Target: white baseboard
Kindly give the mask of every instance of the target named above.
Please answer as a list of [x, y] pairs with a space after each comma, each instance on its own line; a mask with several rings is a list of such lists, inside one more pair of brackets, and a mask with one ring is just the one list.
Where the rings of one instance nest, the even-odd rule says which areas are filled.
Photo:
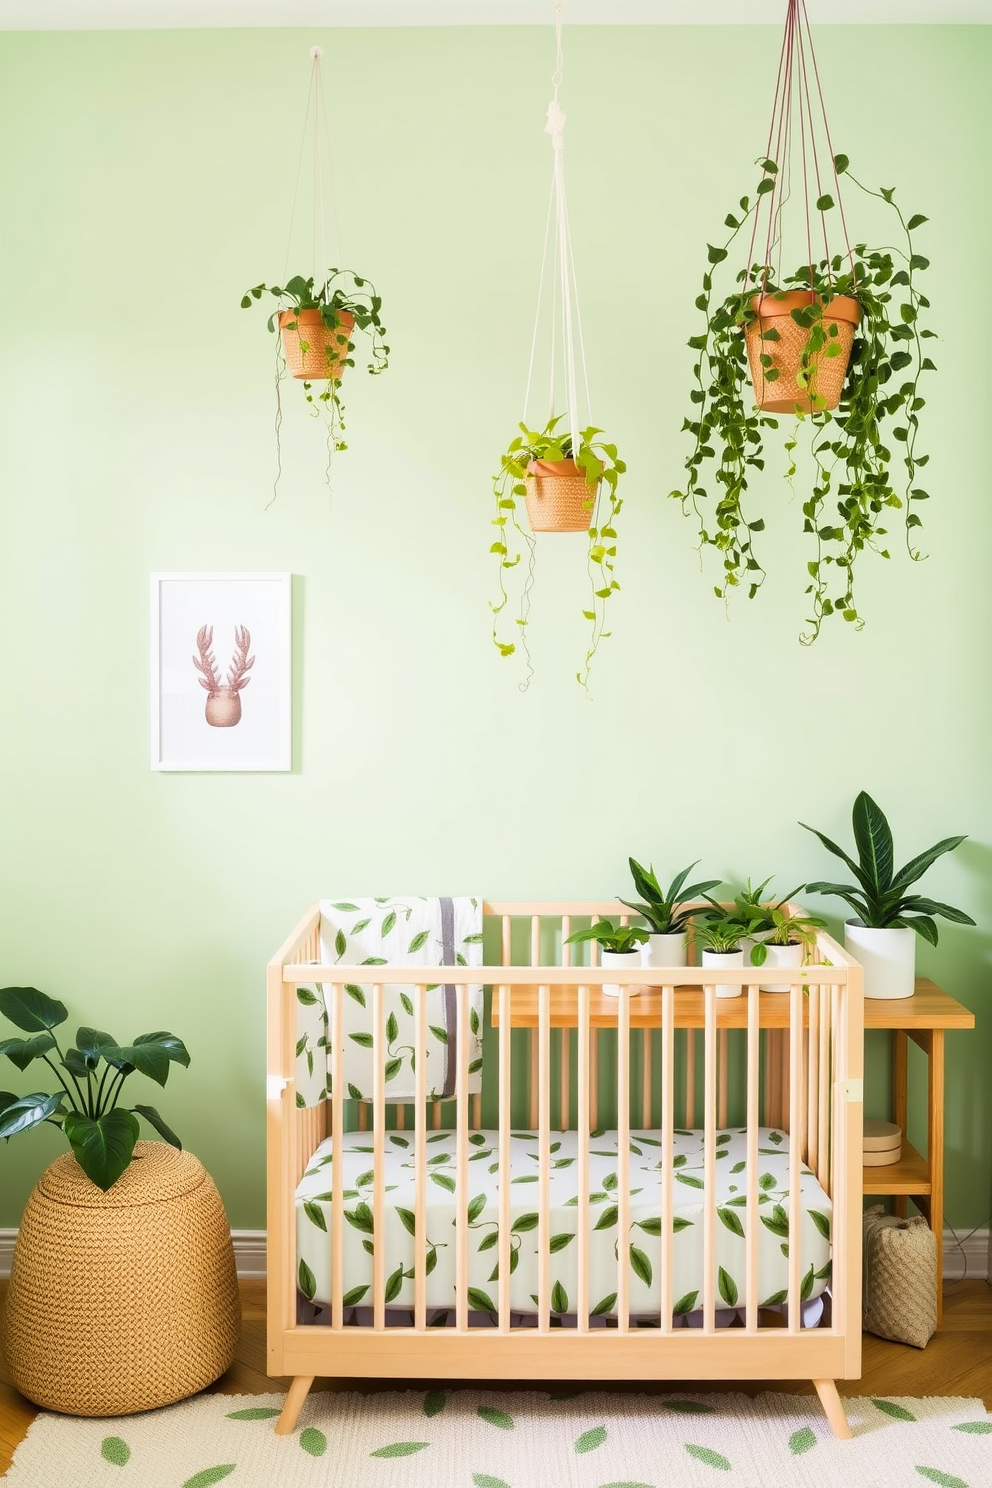
[[[989, 1279], [992, 1274], [992, 1231], [982, 1227], [959, 1245], [952, 1233], [945, 1229], [943, 1274], [945, 1282], [959, 1280], [966, 1275], [970, 1279]], [[238, 1275], [242, 1279], [263, 1279], [266, 1275], [266, 1235], [264, 1230], [239, 1229], [231, 1231]], [[0, 1277], [9, 1276], [14, 1244], [18, 1232], [15, 1228], [0, 1229]]]

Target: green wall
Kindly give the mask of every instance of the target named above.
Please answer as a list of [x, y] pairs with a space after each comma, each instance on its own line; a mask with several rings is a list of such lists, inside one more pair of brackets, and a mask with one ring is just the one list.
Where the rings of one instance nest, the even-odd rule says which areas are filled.
[[[896, 185], [909, 211], [924, 211], [939, 372], [929, 386], [927, 563], [865, 561], [862, 634], [835, 623], [811, 650], [796, 641], [804, 606], [798, 515], [772, 461], [757, 500], [768, 520], [768, 585], [726, 617], [696, 559], [692, 529], [665, 494], [680, 481], [690, 353], [703, 248], [752, 177], [764, 144], [778, 38], [763, 27], [569, 31], [565, 80], [570, 200], [596, 417], [618, 439], [629, 465], [614, 620], [588, 702], [573, 680], [584, 640], [581, 540], [543, 542], [532, 625], [537, 678], [526, 695], [488, 641], [490, 473], [520, 414], [551, 164], [543, 127], [553, 46], [551, 29], [5, 34], [0, 41], [0, 395], [1, 983], [33, 983], [67, 1000], [74, 1018], [130, 1036], [166, 1025], [187, 1039], [194, 1061], [162, 1093], [143, 1088], [217, 1177], [235, 1226], [263, 1225], [264, 961], [319, 894], [474, 892], [494, 897], [586, 897], [625, 892], [628, 852], [671, 871], [694, 858], [731, 879], [774, 873], [781, 888], [834, 869], [797, 817], [846, 840], [852, 796], [866, 786], [887, 809], [904, 857], [951, 831], [971, 834], [927, 885], [975, 914], [979, 930], [949, 928], [919, 964], [978, 1014], [977, 1031], [948, 1036], [948, 1219], [963, 1227], [986, 1220], [992, 1160], [989, 992], [992, 812], [988, 781], [989, 503], [987, 377], [973, 313], [992, 250], [986, 173], [992, 139], [992, 27], [824, 28], [818, 40], [836, 146], [868, 182]], [[148, 586], [150, 570], [287, 570], [296, 575], [295, 768], [293, 774], [155, 774], [149, 769]], [[294, 398], [285, 409], [281, 495], [266, 511], [273, 460], [271, 349], [262, 314], [237, 309], [245, 286], [281, 277], [313, 41], [324, 44], [343, 256], [381, 286], [394, 360], [383, 379], [348, 374], [349, 439], [327, 498], [321, 437]], [[0, 1225], [11, 1225], [59, 1137], [46, 1129], [0, 1151]], [[867, 1109], [884, 1115], [888, 1078], [873, 1049]]]

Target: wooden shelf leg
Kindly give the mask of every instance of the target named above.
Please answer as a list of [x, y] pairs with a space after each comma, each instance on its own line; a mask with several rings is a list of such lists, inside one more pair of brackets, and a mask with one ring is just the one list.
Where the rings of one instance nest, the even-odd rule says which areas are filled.
[[944, 1030], [935, 1028], [930, 1031], [928, 1094], [928, 1119], [927, 1156], [931, 1185], [928, 1219], [936, 1242], [937, 1268], [937, 1321], [939, 1326], [942, 1320], [943, 1308], [942, 1264], [943, 1260], [943, 1185], [944, 1113]]
[[835, 1380], [813, 1380], [814, 1385], [834, 1436], [839, 1440], [852, 1440], [853, 1434], [847, 1419]]
[[287, 1393], [283, 1409], [276, 1424], [275, 1433], [279, 1435], [289, 1435], [295, 1430], [300, 1413], [314, 1380], [314, 1376], [295, 1376]]
[[[893, 1121], [901, 1129], [903, 1141], [908, 1141], [907, 1121], [908, 1117], [908, 1041], [906, 1032], [902, 1030], [892, 1030], [892, 1097]], [[907, 1200], [905, 1195], [895, 1195], [893, 1199], [893, 1212], [902, 1219], [907, 1217]]]

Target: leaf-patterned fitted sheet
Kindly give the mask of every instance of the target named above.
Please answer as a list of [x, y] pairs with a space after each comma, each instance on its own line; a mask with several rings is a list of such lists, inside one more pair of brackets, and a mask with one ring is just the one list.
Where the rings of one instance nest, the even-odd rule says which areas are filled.
[[[456, 1195], [456, 1133], [430, 1131], [427, 1138], [427, 1308], [448, 1310], [454, 1303], [456, 1198], [469, 1219], [469, 1304], [484, 1314], [498, 1302], [497, 1253], [499, 1186], [499, 1135], [487, 1130], [469, 1133], [468, 1194]], [[661, 1297], [661, 1143], [658, 1131], [630, 1132], [630, 1227], [623, 1261], [628, 1268], [631, 1316], [658, 1317]], [[675, 1315], [693, 1313], [703, 1302], [703, 1132], [683, 1131], [675, 1133], [673, 1296]], [[716, 1306], [733, 1309], [746, 1303], [746, 1130], [730, 1129], [717, 1132]], [[785, 1302], [789, 1277], [789, 1146], [787, 1133], [759, 1128], [759, 1305], [778, 1306]], [[615, 1130], [594, 1133], [590, 1147], [589, 1306], [595, 1316], [615, 1314], [618, 1234], [618, 1139]], [[414, 1134], [386, 1132], [385, 1301], [390, 1308], [412, 1309], [414, 1298]], [[344, 1136], [344, 1289], [346, 1307], [368, 1307], [373, 1301], [372, 1137], [367, 1131]], [[303, 1298], [319, 1307], [329, 1304], [331, 1268], [330, 1220], [334, 1138], [318, 1146], [297, 1189], [298, 1286]], [[559, 1316], [575, 1313], [577, 1301], [577, 1132], [552, 1132], [550, 1186], [551, 1308]], [[537, 1193], [539, 1146], [535, 1133], [517, 1132], [511, 1136], [511, 1310], [533, 1314], [538, 1287]], [[831, 1201], [806, 1165], [800, 1170], [802, 1299], [817, 1297], [829, 1281]]]

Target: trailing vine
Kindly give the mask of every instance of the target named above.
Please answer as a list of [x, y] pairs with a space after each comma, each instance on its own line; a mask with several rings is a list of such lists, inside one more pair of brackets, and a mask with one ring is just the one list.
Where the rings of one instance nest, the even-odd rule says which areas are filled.
[[[854, 245], [849, 260], [839, 254], [800, 266], [793, 274], [777, 275], [770, 264], [754, 262], [737, 274], [734, 292], [715, 302], [714, 273], [765, 196], [776, 189], [777, 161], [766, 157], [754, 200], [745, 196], [724, 221], [731, 233], [722, 245], [708, 245], [708, 264], [695, 305], [705, 317], [705, 329], [687, 343], [697, 353], [690, 396], [694, 409], [682, 426], [693, 438], [684, 488], [670, 494], [697, 518], [700, 550], [712, 545], [721, 556], [723, 575], [715, 595], [725, 600], [740, 586], [753, 598], [764, 583], [765, 571], [755, 552], [753, 539], [764, 530], [764, 519], [745, 510], [751, 474], [764, 469], [765, 430], [779, 428], [778, 418], [753, 406], [743, 328], [756, 319], [754, 297], [798, 289], [814, 292], [817, 299], [790, 315], [807, 333], [797, 382], [810, 393], [812, 412], [797, 411], [797, 430], [785, 444], [790, 487], [795, 476], [798, 430], [808, 425], [814, 470], [812, 490], [803, 504], [803, 531], [813, 539], [813, 556], [806, 564], [811, 611], [800, 639], [808, 645], [818, 637], [824, 619], [836, 613], [859, 628], [864, 624], [855, 600], [855, 560], [867, 547], [887, 559], [885, 509], [902, 509], [907, 552], [915, 562], [922, 557], [913, 537], [922, 520], [915, 507], [930, 497], [915, 481], [930, 457], [917, 451], [921, 374], [935, 369], [922, 344], [936, 333], [920, 326], [920, 313], [931, 305], [918, 286], [918, 276], [930, 263], [914, 249], [913, 232], [928, 220], [920, 214], [905, 218], [890, 187], [872, 191], [849, 173], [847, 156], [836, 155], [833, 166], [861, 190], [892, 207], [905, 240], [905, 247]], [[839, 354], [827, 311], [835, 296], [855, 298], [862, 312], [839, 405], [831, 413], [816, 392], [816, 369], [821, 358]], [[897, 477], [888, 437], [901, 447], [905, 476]], [[767, 349], [760, 359], [768, 383], [779, 376]], [[835, 207], [832, 195], [823, 193], [815, 203], [820, 216]], [[716, 491], [703, 484], [711, 460]], [[770, 328], [761, 339], [774, 342], [779, 333]]]

